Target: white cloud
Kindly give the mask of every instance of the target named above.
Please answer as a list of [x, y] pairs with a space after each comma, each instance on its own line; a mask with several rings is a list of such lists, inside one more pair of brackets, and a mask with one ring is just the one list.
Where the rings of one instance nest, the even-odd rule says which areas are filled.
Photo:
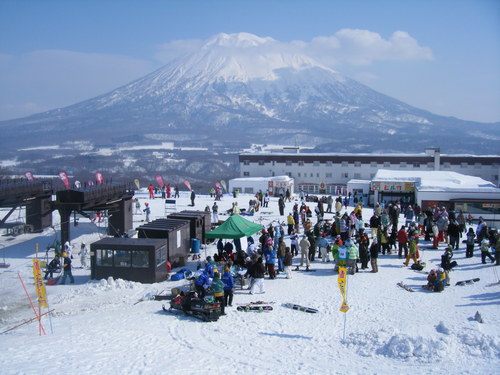
[[[296, 40], [286, 43], [273, 40], [269, 40], [259, 48], [272, 48], [275, 52], [280, 50], [290, 52], [303, 53], [331, 67], [342, 65], [369, 65], [376, 61], [399, 61], [422, 60], [433, 60], [433, 55], [431, 49], [425, 46], [420, 46], [417, 40], [404, 31], [395, 31], [388, 39], [384, 39], [381, 35], [373, 31], [357, 29], [342, 29], [330, 36], [318, 36], [309, 41]], [[165, 63], [177, 57], [197, 50], [205, 42], [198, 39], [194, 40], [177, 40], [158, 46], [155, 56], [158, 60]]]

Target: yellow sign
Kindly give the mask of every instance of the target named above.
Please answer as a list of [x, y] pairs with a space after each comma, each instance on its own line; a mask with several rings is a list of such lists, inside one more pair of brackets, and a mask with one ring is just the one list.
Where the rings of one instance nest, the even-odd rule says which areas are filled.
[[40, 266], [40, 261], [37, 259], [33, 259], [33, 271], [35, 286], [39, 304], [44, 307], [48, 307], [45, 287]]
[[340, 311], [345, 312], [349, 311], [349, 306], [347, 303], [346, 297], [347, 275], [347, 268], [345, 267], [339, 267], [338, 282], [339, 289], [341, 293], [343, 299]]

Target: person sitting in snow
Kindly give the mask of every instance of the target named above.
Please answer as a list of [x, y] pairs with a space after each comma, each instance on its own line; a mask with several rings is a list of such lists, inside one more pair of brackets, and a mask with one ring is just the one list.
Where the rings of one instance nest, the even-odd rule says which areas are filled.
[[453, 246], [450, 244], [444, 253], [441, 257], [442, 263], [441, 261], [441, 266], [444, 270], [449, 271], [457, 265], [457, 261], [451, 261], [451, 260], [453, 256]]
[[48, 265], [45, 274], [44, 279], [47, 279], [47, 277], [49, 274], [51, 279], [53, 278], [53, 274], [54, 272], [58, 272], [61, 267], [61, 264], [60, 259], [58, 254], [55, 254], [54, 258], [51, 261]]

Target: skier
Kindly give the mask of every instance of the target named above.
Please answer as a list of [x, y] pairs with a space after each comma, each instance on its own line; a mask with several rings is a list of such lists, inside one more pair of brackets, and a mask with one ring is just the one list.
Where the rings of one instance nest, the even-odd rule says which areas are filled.
[[280, 216], [284, 216], [284, 213], [285, 203], [282, 196], [281, 195], [278, 201], [278, 205], [280, 214]]
[[84, 242], [83, 244], [82, 242], [81, 247], [79, 252], [81, 264], [82, 268], [87, 268], [87, 260], [88, 250]]
[[74, 278], [72, 274], [72, 266], [71, 264], [72, 262], [70, 258], [66, 252], [65, 253], [64, 251], [62, 255], [64, 259], [63, 268], [63, 274], [61, 282], [62, 285], [66, 284], [65, 283], [66, 277], [70, 276], [69, 277], [71, 283], [74, 283]]
[[146, 213], [146, 222], [150, 222], [150, 216], [151, 210], [148, 203], [146, 201], [145, 205], [145, 209], [142, 211]]

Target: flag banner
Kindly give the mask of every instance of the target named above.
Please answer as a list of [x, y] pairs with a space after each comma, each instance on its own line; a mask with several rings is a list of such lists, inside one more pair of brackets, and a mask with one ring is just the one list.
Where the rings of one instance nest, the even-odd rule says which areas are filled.
[[99, 185], [104, 183], [104, 181], [103, 174], [100, 172], [96, 172], [95, 176], [96, 178], [97, 184]]
[[220, 183], [218, 182], [216, 182], [215, 185], [216, 188], [221, 189], [222, 188]]
[[192, 191], [191, 185], [190, 184], [188, 180], [184, 180], [183, 182], [190, 191]]
[[66, 188], [66, 189], [70, 189], [70, 186], [68, 177], [66, 173], [66, 172], [61, 171], [60, 173], [59, 171], [59, 176], [63, 182]]
[[227, 192], [227, 186], [225, 181], [223, 180], [221, 180], [220, 183], [224, 191]]
[[165, 186], [164, 181], [161, 175], [157, 174], [155, 177], [156, 180], [158, 184], [161, 188]]
[[345, 312], [347, 312], [349, 309], [346, 298], [347, 273], [347, 268], [345, 267], [339, 267], [338, 274], [338, 286], [342, 296], [343, 301], [341, 306], [340, 311]]
[[47, 300], [46, 291], [42, 275], [42, 272], [40, 264], [40, 260], [36, 259], [32, 259], [32, 264], [35, 286], [39, 305], [44, 307], [48, 307]]
[[35, 179], [31, 171], [26, 171], [24, 174], [28, 181], [34, 181]]
[[134, 181], [135, 187], [136, 185], [137, 190], [140, 190], [140, 183], [139, 179], [135, 178]]

